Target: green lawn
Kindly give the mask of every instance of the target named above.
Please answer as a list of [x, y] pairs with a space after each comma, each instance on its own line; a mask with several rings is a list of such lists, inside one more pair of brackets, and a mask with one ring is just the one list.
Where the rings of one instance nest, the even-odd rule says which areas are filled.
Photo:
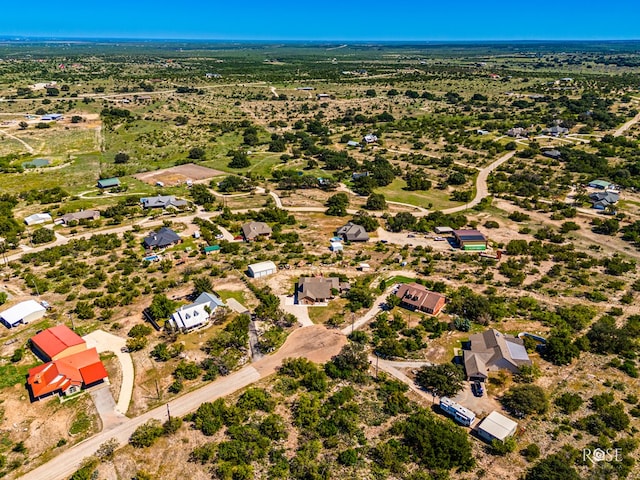
[[[18, 384], [22, 384], [26, 382], [26, 377], [30, 369], [38, 365], [40, 363], [32, 363], [24, 365], [17, 365], [10, 363], [4, 365], [0, 365], [0, 389], [10, 387]], [[8, 362], [8, 360], [2, 360], [2, 362]]]
[[234, 299], [246, 307], [245, 301], [246, 303], [245, 295], [243, 291], [216, 290], [215, 291], [223, 301], [233, 298]]
[[388, 287], [389, 286], [398, 283], [410, 283], [415, 282], [415, 278], [399, 275], [397, 275], [386, 279], [386, 283]]
[[402, 189], [406, 186], [406, 182], [402, 178], [397, 178], [389, 185], [382, 188], [376, 189], [376, 193], [381, 193], [385, 195], [386, 200], [414, 205], [425, 208], [440, 210], [460, 205], [460, 202], [450, 202], [448, 192], [441, 190], [433, 189], [426, 191], [407, 191]]

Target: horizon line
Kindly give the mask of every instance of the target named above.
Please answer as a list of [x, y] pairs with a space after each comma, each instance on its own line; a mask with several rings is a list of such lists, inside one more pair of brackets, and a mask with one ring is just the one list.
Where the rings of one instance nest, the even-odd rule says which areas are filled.
[[117, 36], [91, 36], [87, 35], [71, 36], [40, 35], [16, 35], [6, 34], [0, 36], [0, 42], [7, 43], [17, 43], [29, 41], [55, 41], [59, 42], [72, 41], [117, 41], [132, 42], [136, 41], [151, 42], [163, 41], [180, 42], [243, 42], [266, 43], [272, 42], [283, 43], [302, 43], [309, 42], [314, 43], [323, 42], [348, 44], [371, 43], [393, 43], [397, 44], [418, 43], [432, 44], [465, 43], [505, 43], [509, 42], [518, 44], [548, 42], [558, 43], [569, 42], [587, 43], [594, 42], [640, 42], [640, 37], [636, 38], [546, 38], [524, 39], [500, 38], [484, 39], [480, 38], [472, 39], [400, 39], [396, 40], [388, 39], [311, 39], [297, 38], [293, 39], [271, 38], [220, 38], [198, 37], [139, 37]]

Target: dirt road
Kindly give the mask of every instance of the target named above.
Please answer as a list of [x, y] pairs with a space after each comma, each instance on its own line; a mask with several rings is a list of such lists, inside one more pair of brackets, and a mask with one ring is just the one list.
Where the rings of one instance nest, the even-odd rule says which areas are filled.
[[471, 208], [480, 203], [481, 200], [488, 196], [488, 189], [487, 180], [490, 173], [504, 163], [512, 158], [516, 154], [515, 150], [504, 155], [486, 167], [479, 171], [476, 181], [476, 195], [470, 202], [464, 205], [443, 210], [443, 213], [448, 214], [460, 212]]
[[[299, 329], [292, 333], [279, 351], [226, 377], [220, 379], [201, 388], [169, 402], [171, 414], [175, 416], [183, 416], [195, 410], [202, 404], [231, 394], [274, 373], [285, 358], [304, 357], [316, 362], [325, 362], [338, 353], [347, 340], [338, 332], [328, 330], [323, 326], [316, 325]], [[163, 405], [94, 436], [67, 450], [55, 458], [20, 477], [26, 480], [62, 480], [69, 477], [79, 468], [83, 459], [94, 454], [101, 444], [114, 437], [121, 444], [125, 444], [137, 427], [151, 419], [157, 419], [163, 422], [167, 420], [167, 406]]]
[[24, 146], [28, 153], [32, 154], [36, 152], [35, 151], [33, 147], [32, 147], [23, 140], [3, 130], [0, 130], [0, 134], [2, 134], [20, 143]]
[[613, 133], [613, 136], [617, 137], [623, 135], [627, 130], [640, 121], [640, 113], [638, 113], [634, 118], [626, 122]]

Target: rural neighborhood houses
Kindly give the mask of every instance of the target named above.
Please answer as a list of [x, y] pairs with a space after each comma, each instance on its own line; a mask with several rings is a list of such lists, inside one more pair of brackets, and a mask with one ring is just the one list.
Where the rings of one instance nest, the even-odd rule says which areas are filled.
[[189, 331], [207, 324], [218, 308], [225, 306], [224, 302], [216, 296], [210, 293], [202, 292], [193, 303], [182, 306], [172, 314], [169, 320], [169, 324], [175, 329], [185, 332]]
[[261, 263], [250, 264], [248, 267], [248, 275], [253, 278], [259, 278], [270, 275], [276, 273], [277, 268], [274, 262], [270, 261], [260, 262]]
[[163, 227], [158, 230], [152, 233], [144, 239], [143, 244], [145, 248], [150, 250], [155, 249], [162, 249], [181, 242], [181, 238], [172, 230], [166, 227]]
[[350, 222], [336, 230], [336, 235], [340, 237], [345, 241], [356, 242], [365, 242], [369, 240], [369, 236], [364, 227]]
[[471, 335], [467, 346], [463, 346], [463, 358], [467, 379], [472, 381], [476, 380], [485, 381], [488, 377], [490, 371], [505, 369], [517, 374], [521, 365], [533, 365], [521, 339], [509, 335], [505, 335], [493, 328], [482, 333]]
[[272, 229], [266, 223], [262, 222], [257, 222], [253, 221], [243, 225], [242, 230], [245, 241], [249, 242], [255, 240], [260, 237], [268, 238], [272, 233]]
[[408, 309], [427, 313], [433, 315], [437, 315], [442, 309], [446, 302], [445, 296], [428, 290], [422, 285], [416, 283], [402, 284], [396, 294], [400, 301], [400, 306]]
[[341, 292], [349, 289], [349, 284], [344, 282], [340, 282], [340, 279], [336, 277], [300, 277], [296, 289], [298, 303], [306, 305], [325, 304]]
[[0, 319], [9, 329], [19, 324], [27, 324], [43, 317], [47, 310], [39, 303], [34, 300], [27, 300], [11, 307], [4, 311], [0, 312]]

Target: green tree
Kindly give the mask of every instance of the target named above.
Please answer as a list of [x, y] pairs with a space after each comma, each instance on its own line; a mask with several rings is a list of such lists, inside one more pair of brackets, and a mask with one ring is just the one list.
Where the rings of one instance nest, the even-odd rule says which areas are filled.
[[79, 301], [76, 305], [74, 311], [78, 318], [83, 320], [90, 319], [95, 317], [95, 313], [92, 306], [88, 303], [83, 301]]
[[167, 318], [174, 312], [177, 307], [177, 302], [169, 299], [166, 295], [162, 294], [158, 294], [153, 297], [152, 302], [148, 309], [149, 314], [151, 315], [154, 320], [159, 321], [163, 320]]
[[575, 412], [579, 410], [582, 405], [583, 405], [584, 401], [580, 395], [576, 393], [564, 392], [563, 394], [556, 398], [554, 402], [556, 406], [558, 406], [564, 414], [570, 414]]
[[213, 290], [213, 286], [211, 280], [207, 277], [197, 277], [193, 280], [194, 288], [194, 296], [198, 296], [203, 293], [211, 293]]
[[549, 456], [544, 459], [539, 461], [536, 465], [526, 472], [525, 480], [580, 480], [580, 476], [570, 460], [562, 453], [558, 453]]
[[542, 388], [536, 385], [527, 384], [525, 385], [516, 385], [509, 389], [503, 396], [501, 401], [505, 408], [518, 417], [535, 413], [541, 414], [546, 412], [548, 408], [548, 399], [546, 394]]
[[349, 198], [347, 194], [343, 192], [338, 193], [333, 195], [329, 198], [325, 204], [328, 208], [325, 215], [336, 216], [347, 216], [347, 208], [349, 204]]
[[126, 153], [124, 152], [120, 152], [115, 155], [114, 159], [114, 163], [117, 164], [126, 164], [130, 160], [130, 156]]
[[206, 152], [204, 148], [200, 147], [194, 147], [189, 150], [188, 157], [190, 159], [198, 160], [202, 160], [205, 158]]
[[246, 168], [251, 165], [247, 152], [241, 150], [233, 151], [231, 155], [232, 159], [228, 165], [231, 168], [237, 168], [235, 169]]
[[31, 240], [33, 244], [39, 244], [51, 242], [55, 239], [55, 234], [52, 229], [43, 228], [39, 228], [34, 230], [31, 236]]
[[385, 210], [387, 207], [385, 197], [383, 194], [377, 193], [371, 193], [367, 199], [365, 206], [366, 209], [371, 210]]
[[438, 397], [445, 396], [453, 396], [462, 390], [465, 377], [463, 369], [457, 365], [449, 363], [437, 365], [429, 365], [421, 367], [416, 374], [416, 383], [420, 386], [434, 395]]
[[153, 419], [143, 424], [134, 431], [129, 440], [129, 443], [136, 448], [142, 448], [152, 446], [163, 433], [164, 431], [160, 421]]
[[548, 337], [542, 354], [545, 359], [556, 365], [566, 365], [571, 363], [576, 358], [580, 357], [580, 350], [572, 340], [569, 330], [565, 328], [561, 328], [552, 330], [551, 335]]

